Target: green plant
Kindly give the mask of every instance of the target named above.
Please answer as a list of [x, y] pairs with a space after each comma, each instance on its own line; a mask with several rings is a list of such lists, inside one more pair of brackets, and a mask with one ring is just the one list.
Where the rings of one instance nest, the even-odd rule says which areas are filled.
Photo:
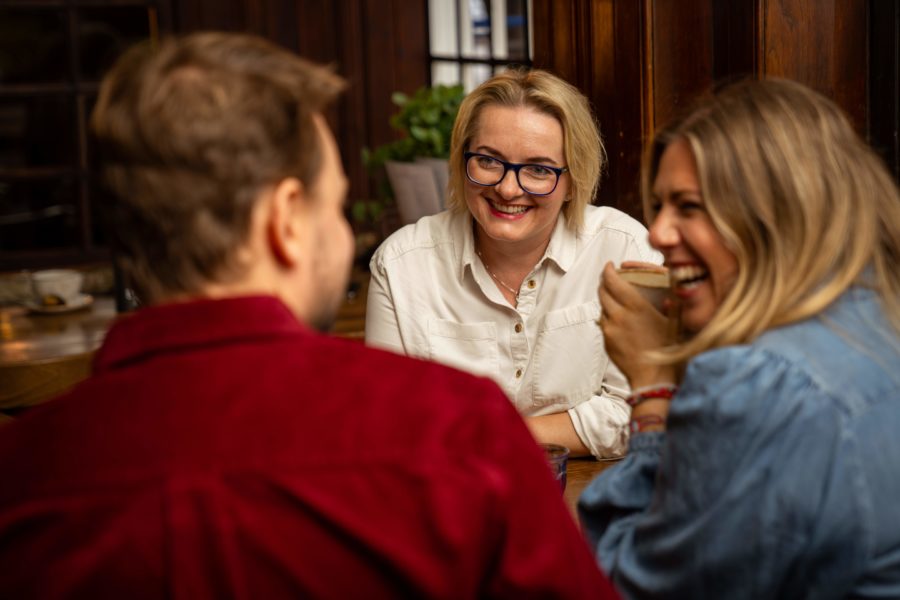
[[370, 170], [380, 169], [386, 161], [411, 161], [418, 157], [430, 157], [445, 158], [449, 156], [450, 139], [454, 121], [465, 92], [462, 85], [449, 86], [438, 85], [431, 87], [425, 86], [419, 89], [411, 96], [398, 92], [392, 94], [392, 102], [401, 109], [389, 119], [392, 127], [406, 134], [404, 138], [380, 146], [371, 151], [365, 147], [363, 151], [363, 161]]

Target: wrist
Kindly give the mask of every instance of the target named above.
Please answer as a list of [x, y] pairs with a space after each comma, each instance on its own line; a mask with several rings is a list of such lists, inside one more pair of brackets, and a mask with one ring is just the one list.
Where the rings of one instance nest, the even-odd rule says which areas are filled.
[[630, 378], [629, 383], [632, 389], [648, 388], [656, 386], [675, 385], [678, 379], [676, 369], [670, 366], [659, 366], [653, 369], [649, 369]]
[[647, 431], [664, 431], [671, 401], [677, 391], [677, 385], [670, 383], [656, 383], [649, 386], [634, 388], [626, 399], [626, 401], [632, 410], [631, 414], [630, 431], [636, 433]]

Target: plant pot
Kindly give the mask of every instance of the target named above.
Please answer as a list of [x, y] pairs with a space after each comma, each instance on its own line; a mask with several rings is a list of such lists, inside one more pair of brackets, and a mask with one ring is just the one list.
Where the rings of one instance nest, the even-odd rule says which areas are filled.
[[446, 159], [420, 158], [413, 163], [406, 162], [386, 161], [385, 166], [394, 195], [397, 208], [402, 224], [414, 223], [422, 217], [438, 213], [444, 209], [448, 174], [448, 163]]

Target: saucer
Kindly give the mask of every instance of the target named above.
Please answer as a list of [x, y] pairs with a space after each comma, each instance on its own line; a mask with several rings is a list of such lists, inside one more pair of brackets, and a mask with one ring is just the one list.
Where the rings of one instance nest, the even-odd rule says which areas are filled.
[[60, 305], [42, 305], [30, 300], [25, 302], [24, 305], [30, 312], [41, 314], [57, 314], [73, 312], [89, 307], [93, 302], [93, 296], [86, 294], [79, 294], [72, 302]]

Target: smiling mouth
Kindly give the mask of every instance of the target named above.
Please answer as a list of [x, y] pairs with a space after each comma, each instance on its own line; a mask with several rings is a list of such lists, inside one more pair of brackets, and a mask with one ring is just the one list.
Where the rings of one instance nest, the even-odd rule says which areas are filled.
[[511, 215], [519, 215], [525, 213], [532, 208], [528, 206], [510, 205], [499, 204], [488, 199], [488, 202], [493, 209], [501, 213]]
[[709, 272], [705, 269], [698, 266], [693, 265], [689, 266], [681, 266], [671, 268], [670, 273], [675, 289], [689, 290], [695, 288], [709, 277]]

